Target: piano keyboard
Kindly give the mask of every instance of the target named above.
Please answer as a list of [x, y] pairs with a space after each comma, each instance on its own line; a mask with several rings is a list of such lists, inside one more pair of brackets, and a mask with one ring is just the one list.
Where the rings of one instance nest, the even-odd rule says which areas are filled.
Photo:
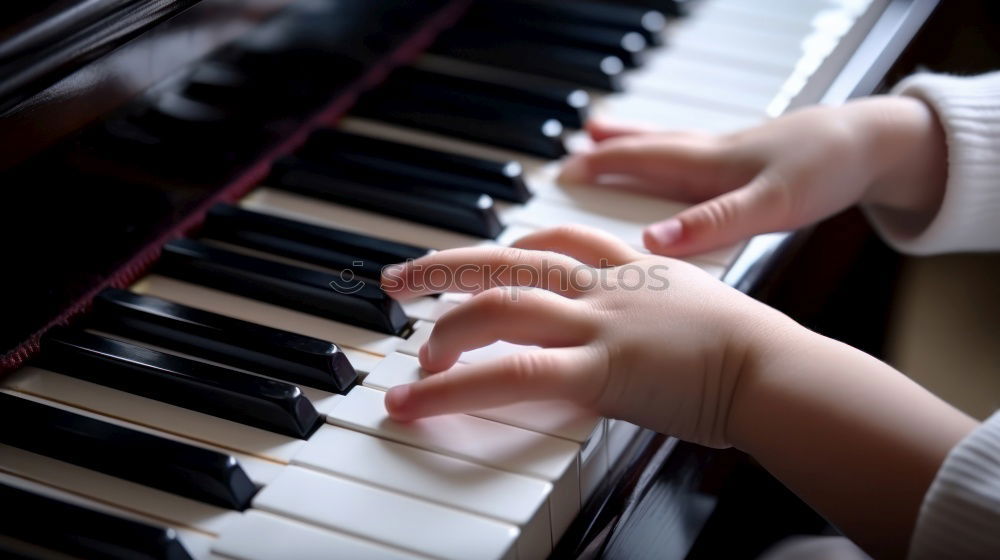
[[[640, 248], [643, 227], [684, 207], [675, 202], [585, 185], [556, 183], [560, 158], [591, 143], [579, 127], [588, 115], [661, 127], [725, 132], [753, 125], [782, 112], [842, 40], [881, 3], [873, 0], [708, 0], [683, 3], [686, 18], [671, 17], [678, 4], [668, 0], [569, 3], [528, 0], [484, 0], [420, 58], [365, 97], [334, 129], [317, 131], [292, 155], [277, 162], [268, 180], [234, 206], [218, 205], [194, 237], [169, 243], [153, 272], [126, 291], [106, 290], [83, 323], [47, 334], [39, 358], [0, 383], [0, 491], [4, 502], [0, 549], [32, 556], [47, 548], [79, 557], [222, 558], [545, 558], [638, 430], [558, 402], [533, 402], [400, 424], [387, 418], [383, 391], [421, 376], [415, 355], [437, 318], [463, 300], [457, 293], [399, 303], [387, 298], [376, 283], [381, 266], [440, 249], [474, 245], [508, 245], [526, 232], [569, 223], [595, 225]], [[203, 64], [182, 91], [164, 94], [150, 129], [212, 134], [251, 68], [226, 60]], [[693, 261], [720, 279], [742, 249], [731, 247], [695, 257]], [[520, 351], [524, 347], [501, 342], [464, 354], [467, 363]]]

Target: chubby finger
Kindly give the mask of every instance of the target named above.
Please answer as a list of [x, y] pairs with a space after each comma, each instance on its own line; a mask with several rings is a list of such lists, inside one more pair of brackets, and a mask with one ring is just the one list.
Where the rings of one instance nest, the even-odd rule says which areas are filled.
[[652, 127], [629, 123], [612, 121], [596, 117], [588, 119], [585, 124], [585, 128], [590, 137], [596, 142], [601, 142], [608, 139], [623, 136], [654, 133], [659, 131]]
[[384, 402], [390, 415], [394, 420], [407, 421], [428, 416], [473, 411], [530, 400], [564, 399], [587, 405], [596, 401], [604, 387], [607, 373], [606, 362], [594, 345], [577, 347], [541, 349], [474, 364], [459, 364], [445, 372], [429, 376], [419, 381], [390, 389]]
[[745, 186], [686, 209], [670, 219], [649, 226], [645, 229], [643, 239], [645, 247], [655, 254], [679, 257], [700, 253], [730, 245], [760, 233], [778, 231], [794, 226], [790, 221], [792, 203], [789, 190], [773, 183], [761, 176]]
[[398, 299], [403, 299], [445, 291], [475, 293], [497, 286], [516, 286], [542, 288], [570, 297], [577, 297], [581, 293], [576, 287], [582, 285], [575, 280], [577, 276], [586, 272], [585, 265], [568, 256], [556, 253], [504, 247], [468, 247], [441, 251], [402, 264], [394, 265], [383, 270], [381, 286], [385, 292]]
[[574, 155], [565, 161], [558, 180], [570, 184], [593, 184], [601, 182], [602, 177], [611, 176], [629, 177], [641, 191], [681, 201], [700, 201], [742, 184], [751, 178], [740, 173], [733, 159], [725, 157], [726, 152], [721, 141], [713, 136], [695, 133], [664, 133], [659, 134], [616, 137], [598, 144], [592, 151]]
[[600, 268], [623, 265], [632, 262], [641, 256], [638, 252], [619, 239], [601, 230], [579, 225], [564, 225], [531, 233], [517, 240], [512, 246], [519, 248], [532, 250], [551, 251], [567, 255], [590, 266]]
[[524, 288], [498, 287], [482, 292], [443, 315], [435, 324], [430, 337], [420, 351], [420, 362], [423, 369], [432, 373], [440, 372], [454, 365], [464, 351], [482, 347], [500, 340], [514, 343], [550, 347], [576, 346], [588, 342], [593, 335], [593, 326], [588, 322], [581, 303], [544, 290]]

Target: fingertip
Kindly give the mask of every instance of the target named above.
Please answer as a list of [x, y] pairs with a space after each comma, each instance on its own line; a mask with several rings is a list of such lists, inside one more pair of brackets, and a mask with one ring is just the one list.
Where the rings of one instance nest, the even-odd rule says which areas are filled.
[[655, 223], [647, 227], [643, 233], [643, 241], [646, 248], [655, 253], [661, 254], [667, 252], [679, 242], [684, 232], [684, 228], [682, 222], [678, 219], [672, 218], [661, 222]]
[[592, 117], [585, 123], [585, 129], [593, 141], [599, 143], [605, 140], [616, 137], [647, 133], [652, 132], [648, 128], [627, 124], [629, 123], [616, 122], [600, 117]]
[[380, 282], [380, 286], [385, 293], [392, 295], [401, 295], [405, 287], [405, 279], [404, 274], [405, 268], [405, 264], [393, 264], [383, 267], [381, 273]]
[[429, 343], [425, 343], [420, 348], [418, 352], [418, 358], [421, 368], [422, 369], [430, 373], [434, 372], [434, 365], [431, 359], [431, 352]]
[[587, 162], [585, 154], [577, 154], [566, 159], [557, 178], [558, 181], [564, 183], [580, 183], [585, 182], [588, 178], [589, 174]]
[[397, 421], [408, 421], [415, 418], [412, 413], [410, 403], [410, 397], [412, 392], [409, 384], [390, 388], [387, 392], [385, 398], [385, 405], [390, 418]]
[[437, 373], [446, 370], [455, 364], [459, 356], [446, 353], [442, 356], [440, 352], [433, 349], [430, 342], [425, 342], [420, 348], [418, 352], [418, 359], [422, 369], [428, 373]]

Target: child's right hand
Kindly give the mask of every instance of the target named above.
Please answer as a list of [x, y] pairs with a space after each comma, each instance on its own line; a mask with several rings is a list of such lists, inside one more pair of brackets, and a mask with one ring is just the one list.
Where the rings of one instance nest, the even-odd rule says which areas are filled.
[[652, 253], [673, 256], [685, 256], [725, 246], [759, 233], [791, 229], [821, 220], [855, 204], [864, 203], [894, 212], [917, 230], [929, 222], [940, 203], [945, 179], [945, 145], [940, 125], [929, 107], [917, 99], [896, 97], [873, 97], [837, 107], [817, 107], [797, 111], [752, 129], [721, 136], [687, 132], [655, 133], [591, 121], [587, 128], [597, 144], [594, 151], [568, 159], [559, 180], [569, 183], [597, 183], [606, 175], [626, 175], [642, 184], [642, 191], [678, 201], [701, 203], [646, 228], [643, 242]]

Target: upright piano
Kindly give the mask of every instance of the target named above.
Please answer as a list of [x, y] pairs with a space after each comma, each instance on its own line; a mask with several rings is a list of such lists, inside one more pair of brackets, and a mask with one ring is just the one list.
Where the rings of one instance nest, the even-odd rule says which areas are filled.
[[[381, 267], [448, 247], [508, 244], [527, 232], [570, 222], [597, 226], [640, 248], [642, 227], [682, 209], [679, 202], [555, 181], [561, 158], [590, 144], [581, 126], [592, 115], [668, 129], [737, 130], [813, 102], [833, 103], [870, 93], [937, 4], [931, 0], [426, 0], [48, 0], [0, 7], [0, 175], [3, 260], [0, 343], [0, 551], [26, 558], [536, 558], [598, 554], [615, 537], [622, 506], [679, 447], [675, 440], [556, 402], [535, 402], [402, 424], [388, 420], [382, 398], [388, 387], [420, 378], [415, 353], [438, 317], [464, 299], [452, 293], [397, 304], [378, 288]], [[779, 232], [691, 259], [706, 271], [748, 293], [766, 277], [795, 238]], [[522, 347], [502, 342], [463, 355], [469, 363], [521, 351]], [[668, 534], [656, 557], [684, 557], [691, 535]]]

